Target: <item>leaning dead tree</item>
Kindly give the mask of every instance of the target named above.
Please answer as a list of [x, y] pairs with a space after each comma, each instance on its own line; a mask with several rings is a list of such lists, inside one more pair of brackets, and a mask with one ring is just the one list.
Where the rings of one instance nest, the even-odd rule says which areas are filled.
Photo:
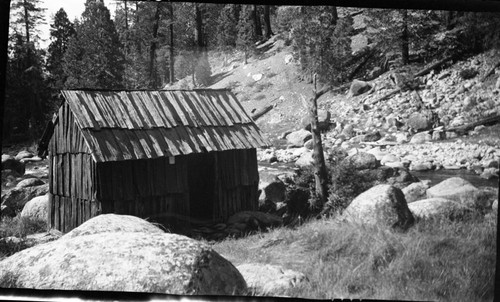
[[322, 208], [326, 203], [328, 194], [327, 179], [327, 173], [320, 130], [318, 127], [318, 117], [317, 100], [330, 89], [330, 87], [324, 88], [318, 92], [317, 89], [316, 73], [314, 76], [314, 85], [313, 96], [307, 104], [306, 104], [310, 119], [312, 136], [313, 136], [313, 163], [315, 179], [315, 188], [316, 198], [312, 198], [311, 208], [318, 210]]

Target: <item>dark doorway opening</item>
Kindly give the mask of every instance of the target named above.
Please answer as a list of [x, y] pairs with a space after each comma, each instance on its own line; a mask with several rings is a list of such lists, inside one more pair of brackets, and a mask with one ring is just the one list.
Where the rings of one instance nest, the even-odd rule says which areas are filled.
[[190, 214], [193, 225], [201, 224], [209, 222], [213, 219], [215, 188], [215, 158], [213, 153], [200, 153], [187, 156], [188, 174], [189, 197], [190, 207]]

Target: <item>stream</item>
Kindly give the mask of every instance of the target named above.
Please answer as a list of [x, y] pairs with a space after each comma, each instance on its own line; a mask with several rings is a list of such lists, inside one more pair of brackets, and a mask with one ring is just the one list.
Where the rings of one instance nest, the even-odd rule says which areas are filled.
[[[426, 171], [422, 172], [416, 171], [410, 171], [411, 174], [417, 177], [421, 180], [430, 180], [431, 182], [430, 186], [433, 186], [448, 178], [455, 177], [459, 177], [468, 181], [476, 187], [490, 187], [499, 188], [499, 178], [495, 178], [488, 180], [483, 178], [471, 171], [463, 169], [457, 170], [442, 170]], [[294, 169], [297, 169], [294, 163], [276, 163], [270, 164], [266, 162], [259, 162], [259, 172], [268, 171], [274, 174], [293, 173]]]

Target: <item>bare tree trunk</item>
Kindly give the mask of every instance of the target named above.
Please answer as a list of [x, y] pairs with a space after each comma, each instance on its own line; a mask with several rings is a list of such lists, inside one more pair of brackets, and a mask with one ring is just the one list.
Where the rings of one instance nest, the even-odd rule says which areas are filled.
[[[142, 52], [142, 45], [140, 39], [139, 39], [136, 37], [134, 37], [136, 41], [136, 45], [137, 51], [140, 55]], [[136, 24], [139, 24], [139, 1], [138, 1], [134, 3], [136, 3], [136, 21], [135, 19]]]
[[257, 5], [253, 5], [252, 18], [253, 16], [255, 35], [257, 40], [261, 40], [262, 36], [262, 28], [260, 20], [260, 16], [258, 12], [258, 7]]
[[453, 27], [454, 16], [454, 12], [452, 11], [446, 11], [445, 14], [445, 21], [447, 30], [451, 30]]
[[203, 19], [199, 3], [195, 3], [195, 12], [196, 32], [195, 38], [196, 40], [197, 46], [200, 50], [204, 48], [205, 44], [203, 33]]
[[150, 49], [149, 72], [149, 84], [150, 88], [156, 89], [158, 85], [157, 86], [156, 57], [157, 40], [159, 24], [160, 14], [160, 6], [161, 2], [158, 2], [156, 8], [155, 17], [154, 15], [153, 32], [153, 38], [150, 45]]
[[269, 5], [265, 5], [264, 8], [264, 14], [265, 32], [265, 36], [268, 40], [274, 33], [272, 31], [271, 27], [270, 16], [270, 7]]
[[400, 12], [402, 12], [403, 24], [401, 36], [401, 40], [402, 62], [403, 65], [407, 65], [409, 62], [409, 44], [408, 23], [408, 11], [405, 9]]
[[310, 204], [312, 208], [317, 210], [322, 208], [326, 203], [328, 194], [327, 181], [327, 173], [323, 150], [321, 135], [318, 125], [317, 101], [323, 93], [318, 93], [316, 87], [316, 73], [314, 76], [314, 94], [310, 106], [311, 131], [313, 135], [313, 152], [315, 183], [316, 199], [313, 199], [313, 204]]
[[334, 6], [330, 9], [332, 9], [332, 17], [331, 24], [334, 26], [336, 26], [338, 21], [338, 11], [336, 6]]
[[125, 28], [128, 33], [129, 26], [128, 25], [128, 11], [127, 0], [124, 0], [125, 17]]
[[173, 20], [174, 16], [173, 11], [173, 4], [174, 3], [170, 2], [170, 23], [169, 28], [170, 32], [170, 36], [169, 61], [169, 81], [171, 85], [174, 81], [174, 75], [175, 77], [174, 68], [174, 41], [173, 24]]

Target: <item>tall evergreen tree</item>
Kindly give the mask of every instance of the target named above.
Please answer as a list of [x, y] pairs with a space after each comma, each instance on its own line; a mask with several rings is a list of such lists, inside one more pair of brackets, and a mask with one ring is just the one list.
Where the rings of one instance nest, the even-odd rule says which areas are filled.
[[110, 15], [109, 11], [101, 0], [86, 0], [85, 9], [82, 15], [81, 23], [76, 26], [76, 35], [71, 38], [65, 55], [63, 61], [63, 67], [67, 76], [66, 85], [73, 88], [98, 88], [102, 89], [123, 88], [122, 80], [124, 60], [118, 34], [115, 28], [114, 22], [110, 19]]
[[247, 64], [248, 54], [253, 51], [254, 45], [257, 39], [254, 26], [255, 26], [253, 15], [254, 11], [253, 7], [249, 5], [242, 5], [238, 23], [238, 35], [236, 43], [238, 48], [244, 51], [244, 58], [245, 64]]
[[17, 0], [12, 2], [11, 9], [17, 17], [13, 22], [14, 26], [18, 28], [18, 31], [24, 31], [24, 42], [27, 44], [38, 42], [39, 38], [39, 31], [37, 27], [45, 22], [43, 13], [46, 9], [40, 7], [41, 0]]
[[68, 18], [66, 13], [62, 7], [55, 15], [50, 31], [50, 38], [52, 41], [48, 48], [48, 53], [46, 67], [50, 74], [50, 80], [52, 88], [62, 89], [66, 79], [63, 68], [61, 59], [65, 54], [70, 38], [76, 34], [73, 24]]
[[39, 133], [35, 130], [39, 130], [44, 121], [44, 115], [47, 111], [47, 92], [45, 80], [42, 69], [42, 63], [43, 51], [36, 49], [36, 43], [39, 39], [36, 27], [43, 22], [43, 9], [39, 7], [40, 1], [36, 0], [19, 0], [12, 3], [11, 8], [14, 16], [18, 16], [11, 24], [14, 33], [10, 36], [11, 46], [11, 54], [8, 60], [5, 110], [7, 111], [5, 123], [4, 134], [12, 134], [11, 131], [18, 133], [23, 138], [35, 138]]
[[226, 49], [229, 47], [235, 47], [237, 38], [238, 28], [237, 28], [241, 6], [236, 4], [227, 4], [221, 11], [218, 21], [217, 30], [217, 45], [219, 48]]
[[319, 77], [319, 81], [325, 83], [339, 83], [344, 81], [346, 77], [346, 63], [351, 55], [350, 42], [350, 37], [353, 31], [353, 19], [348, 15], [339, 19], [335, 8], [324, 6], [317, 6], [313, 7], [301, 7], [299, 15], [292, 24], [292, 37], [294, 50], [298, 53], [301, 68], [306, 79], [311, 80], [312, 73], [317, 73]]

